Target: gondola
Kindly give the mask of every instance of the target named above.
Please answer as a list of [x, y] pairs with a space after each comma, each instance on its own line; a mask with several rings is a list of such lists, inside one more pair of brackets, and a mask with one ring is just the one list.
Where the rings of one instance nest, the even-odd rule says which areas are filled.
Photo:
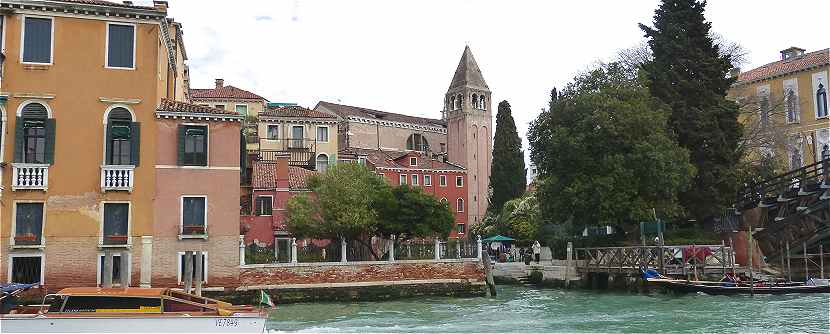
[[711, 295], [763, 294], [787, 294], [810, 293], [830, 293], [830, 285], [825, 282], [817, 283], [816, 279], [806, 282], [787, 282], [775, 283], [754, 281], [754, 287], [747, 283], [744, 284], [727, 281], [716, 282], [714, 281], [689, 281], [685, 280], [671, 279], [651, 269], [642, 270], [644, 280], [651, 285], [662, 287], [678, 293], [695, 293], [700, 292]]

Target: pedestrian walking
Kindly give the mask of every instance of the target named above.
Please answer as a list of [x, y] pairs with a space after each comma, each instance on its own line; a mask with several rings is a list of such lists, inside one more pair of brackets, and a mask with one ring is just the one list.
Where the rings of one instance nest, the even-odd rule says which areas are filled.
[[532, 250], [535, 262], [538, 263], [540, 262], [541, 245], [540, 244], [538, 241], [534, 241], [534, 242], [532, 246]]

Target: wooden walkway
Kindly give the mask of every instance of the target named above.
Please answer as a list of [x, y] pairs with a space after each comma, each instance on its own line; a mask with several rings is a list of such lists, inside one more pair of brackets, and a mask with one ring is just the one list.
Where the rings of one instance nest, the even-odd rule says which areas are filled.
[[668, 245], [662, 246], [606, 247], [576, 249], [577, 269], [578, 273], [609, 273], [640, 274], [640, 268], [645, 267], [653, 268], [664, 274], [673, 275], [684, 275], [696, 273], [701, 275], [730, 272], [735, 270], [734, 254], [730, 246], [720, 245]]

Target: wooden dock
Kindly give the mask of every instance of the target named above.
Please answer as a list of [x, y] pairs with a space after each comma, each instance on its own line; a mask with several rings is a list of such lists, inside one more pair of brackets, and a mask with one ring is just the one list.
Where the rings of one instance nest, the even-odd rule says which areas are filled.
[[592, 273], [601, 273], [639, 275], [641, 268], [646, 267], [655, 269], [664, 274], [671, 275], [701, 275], [732, 272], [737, 271], [733, 249], [725, 245], [667, 245], [663, 246], [602, 247], [588, 248], [576, 248], [577, 270], [579, 274]]

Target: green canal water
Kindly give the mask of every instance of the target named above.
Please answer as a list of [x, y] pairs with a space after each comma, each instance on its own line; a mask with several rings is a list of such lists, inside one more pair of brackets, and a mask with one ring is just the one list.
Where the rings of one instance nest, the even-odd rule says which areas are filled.
[[500, 286], [497, 298], [423, 298], [381, 302], [337, 303], [317, 303], [280, 305], [271, 313], [267, 327], [270, 332], [340, 332], [355, 333], [378, 332], [449, 332], [460, 333], [483, 332], [623, 332], [646, 333], [658, 332], [715, 333], [775, 332], [830, 333], [830, 294], [771, 296], [711, 296], [700, 294], [677, 296], [654, 293], [650, 294], [602, 293], [586, 291]]

